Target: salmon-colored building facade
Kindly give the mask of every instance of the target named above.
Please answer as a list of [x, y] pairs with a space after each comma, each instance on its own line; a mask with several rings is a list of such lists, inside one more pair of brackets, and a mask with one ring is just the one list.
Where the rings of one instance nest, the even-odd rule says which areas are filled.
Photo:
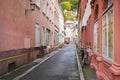
[[[120, 33], [120, 14], [120, 0], [90, 0], [90, 5], [91, 13], [87, 21], [87, 25], [80, 25], [82, 24], [81, 21], [82, 21], [85, 14], [85, 12], [86, 8], [89, 1], [81, 0], [80, 0], [79, 13], [79, 21], [81, 40], [81, 46], [79, 46], [85, 48], [89, 47], [93, 50], [92, 51], [89, 56], [89, 60], [91, 68], [95, 69], [96, 71], [97, 79], [100, 80], [120, 80], [120, 45], [119, 37]], [[86, 7], [81, 6], [83, 5], [86, 6]]]
[[[41, 46], [44, 46], [44, 53], [45, 54], [51, 52], [53, 49], [54, 51], [54, 46], [56, 46], [56, 42], [55, 44], [56, 38], [53, 36], [57, 36], [59, 30], [58, 23], [58, 7], [58, 0], [22, 0], [24, 1], [18, 0], [0, 0], [0, 75], [12, 70], [16, 67], [30, 62], [39, 57], [42, 55], [43, 55], [43, 52], [39, 51], [41, 50]], [[35, 7], [33, 10], [32, 7]]]

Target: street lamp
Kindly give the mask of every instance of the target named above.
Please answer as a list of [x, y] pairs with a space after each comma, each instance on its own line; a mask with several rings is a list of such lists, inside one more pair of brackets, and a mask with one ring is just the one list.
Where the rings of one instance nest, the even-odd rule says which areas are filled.
[[28, 11], [34, 11], [35, 9], [35, 5], [36, 7], [35, 3], [30, 3], [30, 9], [25, 9], [25, 13], [26, 15]]

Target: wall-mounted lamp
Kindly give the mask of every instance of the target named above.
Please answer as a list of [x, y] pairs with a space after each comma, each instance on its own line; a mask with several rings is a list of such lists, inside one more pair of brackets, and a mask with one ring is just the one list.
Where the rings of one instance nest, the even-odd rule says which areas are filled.
[[30, 9], [25, 9], [25, 13], [26, 15], [28, 11], [34, 11], [35, 9], [35, 5], [36, 7], [35, 3], [30, 3]]

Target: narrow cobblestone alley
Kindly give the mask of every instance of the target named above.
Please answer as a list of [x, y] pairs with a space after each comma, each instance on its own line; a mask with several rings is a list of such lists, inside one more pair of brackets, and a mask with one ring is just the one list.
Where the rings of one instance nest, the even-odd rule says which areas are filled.
[[75, 45], [70, 44], [65, 46], [56, 54], [56, 55], [52, 57], [42, 64], [28, 74], [21, 79], [22, 80], [79, 80], [79, 76], [77, 64], [76, 54], [75, 56], [76, 49]]

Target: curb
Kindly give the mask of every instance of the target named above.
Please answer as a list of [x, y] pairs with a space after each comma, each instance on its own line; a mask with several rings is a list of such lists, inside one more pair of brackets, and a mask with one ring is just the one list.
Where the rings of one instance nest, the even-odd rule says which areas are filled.
[[13, 79], [14, 80], [19, 80], [20, 79], [29, 73], [34, 69], [47, 60], [56, 54], [59, 50], [53, 52], [49, 54], [52, 54], [48, 57], [44, 59], [38, 64], [27, 70], [27, 71]]
[[85, 80], [82, 69], [79, 59], [77, 52], [77, 47], [76, 50], [76, 55], [77, 59], [78, 67], [80, 78], [80, 80]]

